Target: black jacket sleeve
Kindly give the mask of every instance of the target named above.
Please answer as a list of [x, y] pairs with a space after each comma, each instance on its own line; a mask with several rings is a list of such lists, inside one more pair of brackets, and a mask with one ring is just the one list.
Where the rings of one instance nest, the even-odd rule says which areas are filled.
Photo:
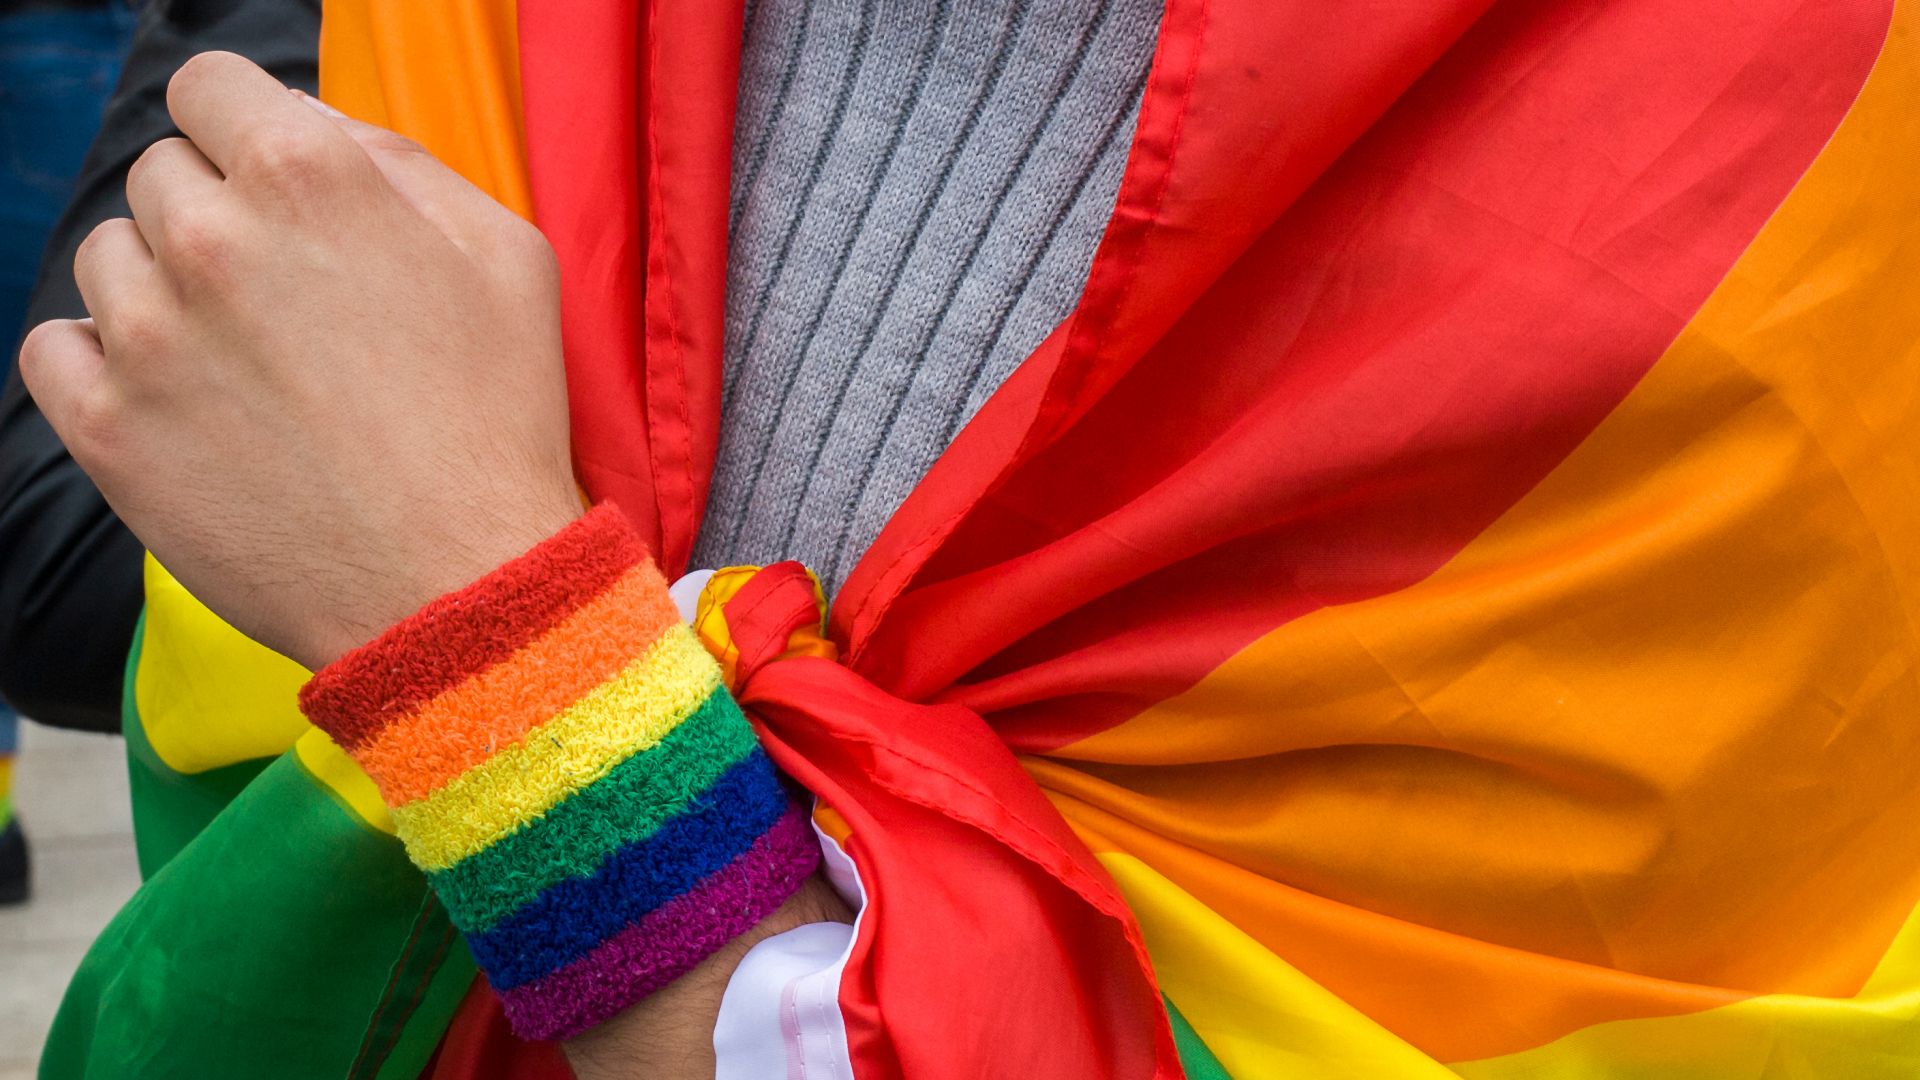
[[[101, 731], [118, 731], [123, 673], [142, 599], [140, 544], [116, 518], [89, 479], [76, 465], [22, 386], [16, 370], [0, 399], [0, 692], [23, 713], [48, 724]], [[48, 239], [25, 325], [86, 314], [72, 276], [73, 252], [96, 224], [129, 214], [123, 187], [128, 168], [152, 141], [178, 134], [165, 109], [167, 80], [189, 56], [207, 50], [227, 50], [249, 57], [293, 87], [315, 91], [319, 0], [156, 0], [144, 10], [119, 82], [81, 170], [73, 197]]]

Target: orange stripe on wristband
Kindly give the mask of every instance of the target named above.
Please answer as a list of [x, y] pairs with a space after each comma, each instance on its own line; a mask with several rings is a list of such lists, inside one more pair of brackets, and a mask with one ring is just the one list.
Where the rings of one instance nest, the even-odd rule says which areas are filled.
[[513, 744], [599, 686], [614, 678], [681, 620], [660, 572], [648, 560], [631, 568], [607, 590], [525, 646], [508, 661], [485, 670], [390, 723], [354, 753], [357, 761], [376, 782], [389, 805], [400, 806], [423, 798]]
[[425, 798], [392, 808], [398, 832], [415, 864], [430, 873], [443, 870], [545, 815], [553, 807], [596, 782], [628, 758], [656, 746], [715, 693], [724, 693], [717, 665], [685, 625], [676, 625], [619, 676], [583, 697], [519, 743], [503, 749]]

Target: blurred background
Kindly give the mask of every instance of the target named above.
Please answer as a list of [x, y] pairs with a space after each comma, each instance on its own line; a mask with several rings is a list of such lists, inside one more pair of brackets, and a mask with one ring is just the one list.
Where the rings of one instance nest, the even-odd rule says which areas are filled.
[[139, 884], [130, 819], [124, 751], [120, 739], [25, 724], [14, 786], [15, 801], [24, 811], [34, 859], [31, 897], [23, 903], [0, 906], [0, 1080], [21, 1080], [34, 1076], [40, 1048], [70, 976], [93, 939]]
[[[0, 1080], [34, 1076], [40, 1046], [69, 977], [93, 938], [138, 884], [130, 820], [124, 750], [118, 738], [23, 725], [0, 703]], [[71, 195], [77, 174], [115, 84], [138, 14], [125, 0], [0, 0], [0, 342], [7, 342], [0, 373], [11, 367], [49, 232]]]

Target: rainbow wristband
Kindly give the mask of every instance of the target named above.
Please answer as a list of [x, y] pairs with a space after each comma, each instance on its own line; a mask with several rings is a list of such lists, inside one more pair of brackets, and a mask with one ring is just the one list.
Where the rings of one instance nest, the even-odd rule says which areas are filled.
[[318, 673], [300, 693], [303, 712], [347, 750], [380, 787], [411, 859], [425, 872], [497, 993], [515, 1032], [528, 1039], [564, 1038], [598, 1023], [687, 971], [778, 908], [816, 867], [820, 853], [804, 814], [789, 795], [721, 679], [719, 668], [680, 619], [662, 577], [618, 510], [603, 506], [468, 588], [446, 595]]

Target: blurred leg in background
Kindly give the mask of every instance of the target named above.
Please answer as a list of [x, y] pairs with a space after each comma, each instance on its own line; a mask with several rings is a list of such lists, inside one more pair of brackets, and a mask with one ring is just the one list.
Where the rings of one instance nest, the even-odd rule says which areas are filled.
[[[11, 366], [47, 236], [72, 193], [75, 179], [115, 82], [136, 18], [121, 0], [46, 2], [0, 4], [0, 340], [8, 343], [0, 364], [0, 379]], [[18, 722], [10, 708], [0, 702], [0, 905], [23, 901], [29, 893], [29, 863], [24, 837], [12, 811], [11, 786]]]
[[0, 866], [0, 905], [21, 903], [28, 897], [30, 877], [28, 856], [24, 836], [12, 810], [11, 792], [13, 760], [17, 746], [18, 720], [9, 710], [0, 715], [0, 824]]

